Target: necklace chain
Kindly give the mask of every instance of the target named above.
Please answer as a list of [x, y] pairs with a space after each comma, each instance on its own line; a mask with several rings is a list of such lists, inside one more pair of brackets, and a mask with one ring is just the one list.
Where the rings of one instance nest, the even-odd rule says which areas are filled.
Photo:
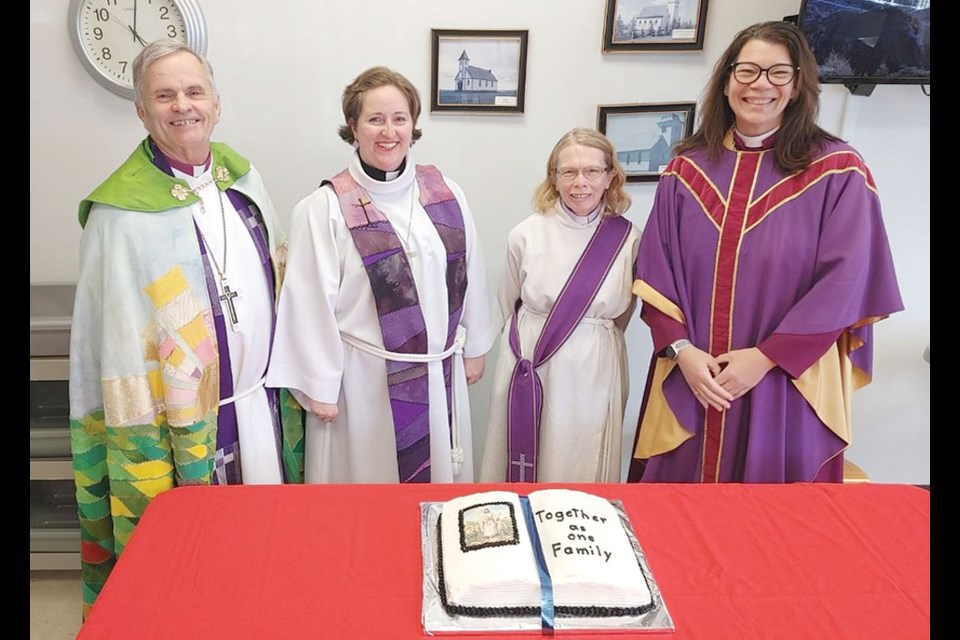
[[[210, 185], [214, 183], [214, 179], [212, 178], [205, 182], [190, 189], [189, 192], [196, 196], [199, 200], [200, 209], [201, 215], [205, 215], [205, 208], [203, 198], [198, 193]], [[222, 201], [221, 203], [221, 211], [222, 209]], [[219, 194], [219, 188], [218, 191]]]
[[410, 257], [416, 257], [418, 252], [411, 250], [409, 243], [412, 227], [416, 198], [415, 190], [411, 189], [411, 200], [408, 221], [408, 226], [406, 231], [405, 238], [400, 238], [398, 233], [398, 239], [400, 239], [406, 254]]
[[[242, 295], [241, 289], [231, 289], [227, 279], [227, 257], [228, 243], [227, 226], [223, 195], [219, 187], [215, 187], [220, 208], [223, 236], [223, 267], [218, 263], [211, 247], [197, 219], [196, 228], [204, 245], [218, 277], [219, 301], [223, 303], [228, 313], [234, 331], [241, 331], [234, 300]], [[220, 165], [215, 168], [211, 179], [201, 184], [189, 189], [184, 188], [183, 184], [178, 182], [173, 185], [170, 192], [171, 196], [182, 202], [190, 195], [196, 196], [200, 209], [201, 218], [205, 213], [204, 198], [198, 193], [215, 182], [226, 182], [230, 180], [229, 170], [224, 166]]]
[[[216, 188], [221, 214], [223, 237], [223, 265], [222, 270], [218, 263], [209, 242], [198, 224], [197, 228], [204, 244], [207, 248], [208, 254], [219, 279], [219, 291], [218, 299], [225, 305], [233, 331], [240, 331], [240, 325], [234, 300], [242, 294], [241, 289], [231, 289], [227, 279], [227, 255], [228, 241], [226, 217], [222, 193], [219, 188]], [[201, 204], [203, 200], [196, 192]]]
[[[218, 264], [214, 255], [211, 247], [202, 230], [198, 227], [201, 237], [206, 245], [212, 262], [221, 283], [226, 282], [227, 260], [227, 253], [228, 241], [226, 223], [226, 218], [222, 194], [218, 187], [216, 191], [218, 198], [221, 213], [223, 236], [223, 268]], [[201, 210], [201, 214], [204, 212], [203, 199], [197, 192], [213, 183], [212, 180], [196, 188], [191, 190], [199, 199]]]

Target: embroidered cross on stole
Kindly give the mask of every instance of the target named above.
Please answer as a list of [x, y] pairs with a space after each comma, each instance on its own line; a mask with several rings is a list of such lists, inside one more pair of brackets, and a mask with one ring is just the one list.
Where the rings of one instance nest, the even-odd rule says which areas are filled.
[[605, 216], [598, 226], [570, 275], [548, 316], [530, 359], [524, 358], [521, 353], [517, 319], [520, 303], [518, 299], [511, 321], [509, 343], [517, 361], [510, 380], [507, 423], [508, 427], [508, 463], [507, 482], [536, 482], [538, 446], [543, 394], [542, 384], [536, 370], [553, 356], [571, 335], [595, 297], [629, 235], [631, 223], [622, 217]]
[[[360, 253], [373, 289], [385, 350], [400, 353], [427, 354], [427, 333], [416, 287], [406, 253], [392, 225], [377, 208], [363, 188], [345, 170], [323, 183], [333, 186], [355, 245]], [[399, 476], [401, 482], [430, 482], [430, 441], [428, 364], [386, 361], [388, 388], [396, 438]], [[461, 316], [467, 281], [465, 233], [462, 214], [458, 202], [443, 180], [440, 171], [431, 165], [416, 165], [421, 204], [434, 224], [446, 249], [447, 259], [446, 278], [449, 315], [445, 348], [452, 346]], [[442, 362], [448, 410], [448, 427], [451, 419], [451, 357]]]

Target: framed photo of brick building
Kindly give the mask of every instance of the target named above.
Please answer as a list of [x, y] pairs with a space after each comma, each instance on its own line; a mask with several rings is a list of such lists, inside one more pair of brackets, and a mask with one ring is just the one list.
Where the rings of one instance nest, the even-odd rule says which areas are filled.
[[699, 51], [703, 49], [705, 23], [708, 0], [607, 0], [604, 24], [603, 52]]
[[639, 104], [599, 106], [597, 128], [609, 138], [615, 147], [617, 158], [624, 170], [627, 182], [656, 182], [671, 158], [673, 148], [679, 141], [693, 133], [695, 106], [694, 102]]
[[432, 41], [431, 112], [520, 113], [524, 111], [525, 83], [528, 39], [528, 30], [450, 30], [432, 29]]

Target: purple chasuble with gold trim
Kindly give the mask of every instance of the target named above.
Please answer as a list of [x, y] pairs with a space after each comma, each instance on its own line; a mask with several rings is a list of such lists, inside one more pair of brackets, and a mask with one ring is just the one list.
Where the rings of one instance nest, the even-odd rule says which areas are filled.
[[623, 217], [604, 216], [576, 264], [550, 312], [536, 344], [532, 358], [523, 358], [521, 352], [516, 308], [511, 318], [509, 344], [517, 361], [510, 379], [507, 410], [508, 440], [507, 444], [508, 460], [507, 481], [512, 482], [536, 482], [537, 460], [543, 393], [542, 384], [536, 369], [550, 359], [567, 340], [583, 317], [607, 276], [616, 258], [629, 236], [631, 223]]
[[[375, 299], [385, 350], [397, 353], [426, 354], [428, 342], [425, 323], [408, 258], [392, 225], [378, 209], [364, 189], [345, 170], [321, 184], [330, 184], [336, 192], [343, 215], [368, 275]], [[430, 482], [430, 440], [428, 364], [386, 360], [387, 380], [396, 441], [399, 476], [401, 482]], [[449, 317], [447, 329], [446, 349], [453, 344], [462, 313], [467, 281], [465, 228], [459, 204], [437, 168], [431, 165], [416, 165], [416, 172], [421, 204], [434, 225], [446, 249], [447, 259], [446, 277]], [[451, 358], [446, 358], [442, 365], [448, 408], [451, 404]], [[448, 425], [452, 416], [448, 410]]]

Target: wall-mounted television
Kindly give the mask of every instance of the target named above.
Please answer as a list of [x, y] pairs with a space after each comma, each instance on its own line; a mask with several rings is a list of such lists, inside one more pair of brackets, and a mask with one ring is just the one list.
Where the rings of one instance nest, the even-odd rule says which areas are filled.
[[[803, 0], [797, 19], [798, 26], [807, 39], [817, 59], [819, 80], [823, 83], [843, 83], [854, 92], [868, 95], [875, 84], [930, 84], [930, 0]], [[857, 91], [855, 87], [870, 87], [865, 91]]]

